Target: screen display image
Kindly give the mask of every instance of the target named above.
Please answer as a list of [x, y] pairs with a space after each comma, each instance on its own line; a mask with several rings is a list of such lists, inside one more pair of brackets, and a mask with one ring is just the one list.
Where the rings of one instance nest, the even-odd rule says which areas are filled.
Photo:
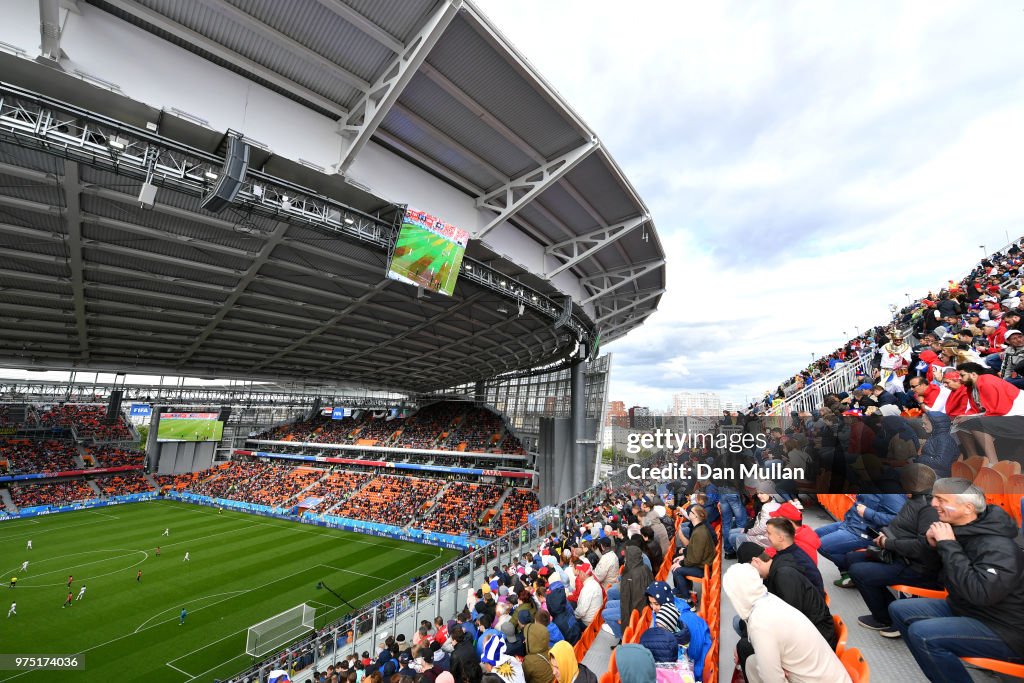
[[424, 212], [409, 208], [406, 212], [397, 240], [388, 274], [390, 278], [450, 296], [454, 290], [469, 237], [469, 233]]
[[223, 434], [223, 422], [216, 419], [219, 413], [165, 413], [160, 416], [157, 435], [158, 441], [221, 441]]

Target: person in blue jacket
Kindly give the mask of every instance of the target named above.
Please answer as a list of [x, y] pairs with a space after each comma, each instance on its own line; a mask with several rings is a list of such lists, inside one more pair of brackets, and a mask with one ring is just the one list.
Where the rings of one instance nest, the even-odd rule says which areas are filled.
[[882, 530], [896, 515], [907, 501], [906, 496], [899, 494], [858, 494], [855, 503], [846, 514], [842, 521], [820, 527], [815, 531], [821, 540], [820, 553], [835, 564], [842, 574], [834, 583], [837, 587], [854, 588], [853, 583], [847, 572], [848, 566], [845, 554], [858, 549], [868, 547]]
[[926, 465], [935, 471], [937, 478], [949, 477], [951, 473], [951, 465], [960, 455], [959, 446], [951, 435], [951, 420], [945, 413], [928, 411], [925, 415], [924, 426], [925, 430], [930, 432], [929, 437], [925, 443], [916, 462], [920, 464]]

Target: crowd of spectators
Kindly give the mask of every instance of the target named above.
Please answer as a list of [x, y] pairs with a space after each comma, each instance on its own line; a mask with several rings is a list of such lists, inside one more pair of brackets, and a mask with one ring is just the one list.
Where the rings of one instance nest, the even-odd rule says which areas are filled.
[[418, 520], [414, 523], [416, 527], [432, 531], [454, 534], [476, 534], [480, 525], [481, 517], [487, 509], [494, 507], [504, 491], [503, 487], [486, 484], [457, 484], [450, 485], [440, 500], [431, 507], [424, 518]]
[[37, 441], [18, 439], [0, 441], [0, 461], [7, 461], [9, 471], [13, 473], [34, 473], [66, 471], [79, 469], [76, 459], [78, 452], [74, 443], [70, 441], [47, 440]]
[[[469, 451], [486, 452], [495, 446], [495, 440], [504, 429], [503, 421], [497, 414], [483, 407], [471, 407], [465, 414], [458, 426], [445, 441], [449, 448]], [[466, 448], [461, 448], [464, 443]]]
[[96, 492], [83, 480], [76, 479], [34, 484], [25, 484], [13, 483], [10, 488], [10, 495], [15, 505], [20, 508], [45, 505], [66, 505], [96, 497]]
[[79, 438], [86, 438], [98, 441], [130, 441], [134, 439], [132, 433], [123, 417], [119, 414], [116, 421], [110, 424], [105, 424], [106, 414], [106, 407], [102, 405], [91, 405], [65, 404], [58, 406], [53, 406], [39, 415], [39, 422], [40, 426], [73, 428]]
[[111, 445], [103, 445], [97, 447], [87, 448], [87, 454], [94, 458], [96, 467], [140, 466], [144, 464], [145, 457], [145, 453], [138, 450]]
[[157, 475], [154, 477], [161, 489], [170, 488], [180, 491], [188, 489], [193, 489], [196, 483], [211, 476], [214, 471], [208, 470], [204, 470], [199, 472], [190, 472], [178, 474], [169, 474]]
[[405, 526], [421, 511], [424, 505], [435, 497], [444, 485], [443, 480], [381, 475], [376, 477], [363, 487], [357, 494], [338, 506], [333, 514], [352, 519], [382, 523], [397, 526]]
[[308, 510], [313, 514], [323, 514], [339, 503], [346, 501], [351, 495], [357, 491], [371, 479], [372, 475], [365, 473], [361, 473], [341, 471], [334, 471], [324, 480], [317, 483], [305, 494], [305, 498], [320, 498], [319, 503]]
[[[1024, 287], [1022, 240], [1018, 240], [1005, 251], [982, 260], [959, 282], [951, 281], [936, 293], [932, 292], [895, 313], [892, 323], [865, 331], [829, 354], [816, 358], [809, 366], [786, 381], [774, 391], [768, 391], [759, 403], [751, 406], [751, 410], [760, 412], [791, 396], [820, 378], [839, 364], [865, 354], [870, 356], [879, 375], [864, 378], [869, 381], [905, 378], [921, 362], [928, 364], [937, 361], [937, 367], [956, 367], [964, 363], [978, 363], [1019, 388], [1024, 387], [1024, 340], [1015, 340], [1007, 336], [1010, 330], [1021, 329], [1020, 317], [1011, 313], [1020, 310]], [[892, 346], [893, 330], [902, 332], [911, 331], [921, 343], [913, 349], [913, 357], [908, 357], [899, 344]]]
[[501, 506], [499, 513], [491, 523], [481, 531], [481, 535], [489, 537], [499, 537], [527, 523], [529, 514], [534, 512], [540, 507], [535, 491], [518, 487], [513, 487]]
[[96, 479], [96, 483], [106, 495], [110, 496], [149, 492], [154, 489], [143, 474], [139, 472], [132, 472], [126, 474], [102, 476]]
[[281, 466], [251, 461], [231, 461], [225, 465], [219, 466], [214, 475], [196, 483], [188, 482], [187, 487], [191, 492], [202, 495], [276, 507], [285, 507], [294, 503], [298, 494], [324, 476], [326, 471], [318, 468]]
[[393, 445], [397, 447], [425, 449], [434, 449], [438, 447], [438, 442], [464, 410], [464, 404], [453, 402], [439, 402], [423, 407], [412, 416], [406, 419], [401, 433], [396, 439]]

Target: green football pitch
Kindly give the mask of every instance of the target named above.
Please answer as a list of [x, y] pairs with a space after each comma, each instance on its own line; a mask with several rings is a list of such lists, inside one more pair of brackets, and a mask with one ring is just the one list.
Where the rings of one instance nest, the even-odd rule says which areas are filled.
[[169, 419], [161, 420], [158, 426], [158, 439], [165, 440], [206, 441], [218, 441], [222, 439], [223, 425], [221, 421], [209, 419]]
[[[351, 609], [315, 585], [321, 580], [358, 607], [408, 584], [410, 577], [428, 573], [458, 554], [454, 551], [279, 520], [168, 501], [153, 501], [0, 523], [0, 566], [5, 615], [11, 601], [17, 601], [17, 615], [0, 619], [0, 654], [83, 654], [86, 670], [73, 672], [30, 672], [0, 671], [0, 681], [136, 681], [179, 683], [225, 678], [250, 666], [251, 658], [244, 654], [248, 627], [304, 602], [317, 608], [317, 627], [341, 617]], [[68, 575], [73, 575], [72, 593], [87, 586], [85, 598], [64, 609]], [[184, 625], [179, 627], [179, 613], [183, 607], [189, 612]], [[16, 589], [6, 588], [11, 576], [19, 576]], [[23, 560], [29, 560], [28, 572], [18, 573]]]

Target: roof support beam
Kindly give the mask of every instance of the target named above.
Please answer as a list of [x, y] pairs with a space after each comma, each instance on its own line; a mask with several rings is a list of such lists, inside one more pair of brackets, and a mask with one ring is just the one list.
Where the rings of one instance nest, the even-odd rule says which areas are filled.
[[474, 236], [479, 240], [489, 231], [506, 220], [564, 176], [590, 154], [600, 147], [600, 143], [595, 137], [582, 145], [512, 180], [493, 191], [477, 198], [476, 207], [490, 209], [498, 214]]
[[428, 18], [408, 43], [387, 66], [373, 84], [363, 88], [363, 94], [347, 115], [338, 123], [343, 140], [341, 158], [336, 167], [337, 172], [344, 174], [379, 126], [390, 109], [457, 13], [463, 0], [442, 0], [439, 6]]
[[[216, 217], [161, 203], [156, 203], [153, 207], [146, 210], [175, 217], [187, 221], [206, 225], [224, 230], [235, 231], [238, 223], [221, 219]], [[82, 188], [82, 194], [103, 198], [121, 204], [137, 207], [139, 203], [136, 195], [131, 195], [107, 188], [91, 185]]]
[[39, 0], [41, 43], [41, 57], [56, 63], [60, 60], [62, 53], [60, 45], [61, 35], [59, 0]]
[[584, 305], [607, 294], [608, 293], [645, 275], [656, 270], [664, 265], [664, 258], [628, 267], [615, 271], [610, 271], [581, 280], [581, 284], [589, 291], [594, 292], [591, 296], [578, 303]]
[[214, 331], [227, 314], [235, 305], [246, 289], [255, 279], [260, 268], [267, 263], [270, 258], [271, 254], [284, 237], [289, 225], [280, 221], [263, 246], [257, 257], [252, 261], [233, 291], [200, 333], [190, 347], [185, 350], [178, 365], [178, 369], [185, 364]]
[[601, 329], [601, 334], [603, 338], [607, 338], [623, 328], [629, 326], [634, 326], [638, 324], [654, 313], [656, 309], [647, 311], [607, 328]]
[[643, 293], [636, 293], [629, 303], [615, 307], [610, 307], [609, 312], [602, 315], [595, 320], [595, 323], [600, 323], [615, 317], [626, 311], [630, 310], [640, 305], [656, 298], [664, 293], [666, 289], [659, 289], [651, 292]]
[[469, 159], [492, 175], [497, 180], [506, 184], [510, 179], [498, 169], [459, 142], [401, 104], [396, 102], [392, 107], [394, 111], [398, 112], [404, 117], [412, 122], [450, 149]]
[[371, 86], [368, 82], [287, 35], [238, 8], [222, 0], [198, 0], [200, 4], [204, 5], [214, 12], [224, 15], [249, 30], [269, 40], [276, 45], [280, 45], [297, 57], [318, 65], [345, 83], [364, 92]]
[[317, 0], [320, 4], [352, 25], [366, 35], [393, 52], [398, 53], [402, 52], [405, 46], [399, 39], [340, 0]]
[[80, 197], [81, 187], [78, 162], [65, 161], [65, 170], [61, 183], [64, 194], [68, 235], [66, 243], [68, 263], [70, 272], [79, 348], [83, 359], [88, 359], [89, 354], [85, 307], [84, 286], [82, 223], [82, 214], [80, 208]]
[[254, 373], [260, 370], [276, 361], [285, 357], [292, 351], [302, 346], [339, 323], [349, 314], [356, 310], [395, 281], [385, 278], [357, 299], [340, 311], [334, 316], [277, 353], [266, 358], [259, 363], [252, 366], [249, 371]]
[[546, 248], [546, 254], [563, 261], [561, 265], [545, 274], [548, 279], [553, 277], [591, 256], [596, 252], [615, 242], [648, 221], [650, 217], [646, 215], [640, 215], [614, 225], [604, 227], [581, 236], [564, 241]]
[[147, 237], [153, 240], [183, 244], [201, 251], [217, 252], [242, 258], [253, 257], [252, 252], [183, 235], [89, 213], [82, 214], [84, 223], [102, 226]]
[[167, 17], [140, 4], [134, 0], [106, 0], [109, 4], [134, 17], [191, 44], [287, 92], [339, 118], [348, 113], [344, 107], [320, 94], [299, 85], [290, 79], [231, 50], [206, 37], [171, 20]]
[[429, 63], [423, 63], [419, 72], [428, 78], [468, 109], [475, 115], [511, 142], [525, 154], [539, 164], [545, 163], [545, 158], [527, 142], [468, 95], [460, 88]]
[[429, 157], [383, 129], [378, 128], [374, 136], [396, 150], [401, 154], [415, 161], [425, 168], [432, 169], [431, 173], [438, 175], [472, 195], [479, 195], [484, 192], [484, 188], [479, 188], [472, 182], [443, 165], [439, 164], [437, 160]]

